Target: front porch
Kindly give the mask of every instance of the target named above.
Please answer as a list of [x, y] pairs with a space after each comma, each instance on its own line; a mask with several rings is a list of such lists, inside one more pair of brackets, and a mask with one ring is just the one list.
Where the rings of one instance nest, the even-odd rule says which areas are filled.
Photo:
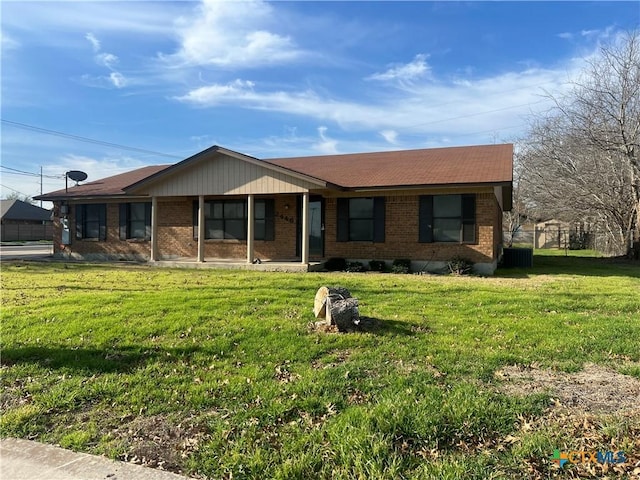
[[250, 263], [237, 259], [211, 258], [206, 258], [202, 260], [190, 257], [182, 257], [169, 260], [148, 261], [149, 266], [174, 268], [211, 269], [243, 270], [282, 272], [303, 272], [318, 271], [322, 270], [324, 266], [324, 262], [320, 261], [313, 261], [303, 264], [299, 259], [291, 260], [267, 260], [260, 263]]
[[[148, 257], [152, 262], [211, 263], [224, 265], [235, 264], [255, 265], [257, 259], [270, 264], [284, 263], [287, 267], [298, 262], [303, 268], [298, 271], [308, 271], [306, 265], [316, 263], [324, 257], [323, 244], [323, 217], [321, 197], [303, 192], [296, 194], [209, 196], [164, 199], [160, 197], [152, 197], [150, 217], [150, 251]], [[234, 217], [227, 216], [228, 212], [235, 213]], [[193, 224], [188, 224], [192, 216]]]

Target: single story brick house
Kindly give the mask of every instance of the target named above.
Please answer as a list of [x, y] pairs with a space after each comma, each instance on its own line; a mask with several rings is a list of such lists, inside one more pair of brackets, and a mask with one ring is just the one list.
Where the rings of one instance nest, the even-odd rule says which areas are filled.
[[135, 259], [153, 262], [181, 259], [196, 262], [234, 261], [250, 264], [259, 259], [263, 262], [294, 262], [305, 266], [334, 257], [363, 261], [378, 260], [411, 259], [415, 269], [438, 269], [453, 257], [464, 257], [474, 262], [479, 273], [494, 272], [502, 251], [502, 212], [511, 209], [512, 192], [513, 144], [492, 145], [272, 159], [262, 160], [217, 146], [212, 147], [173, 165], [148, 166], [133, 171], [42, 195], [36, 198], [54, 202], [54, 252], [56, 256], [86, 259]]

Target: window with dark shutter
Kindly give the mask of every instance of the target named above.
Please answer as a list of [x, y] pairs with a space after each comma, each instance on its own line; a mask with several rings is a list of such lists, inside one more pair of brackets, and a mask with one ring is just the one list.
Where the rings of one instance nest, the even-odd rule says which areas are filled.
[[143, 240], [150, 240], [151, 220], [151, 204], [146, 202], [137, 202], [133, 203], [128, 203], [120, 204], [119, 213], [120, 213], [119, 224], [120, 240], [132, 239]]
[[337, 204], [337, 241], [341, 242], [348, 241], [362, 241], [385, 242], [385, 197], [369, 197], [367, 198], [339, 198]]
[[476, 232], [475, 194], [465, 194], [463, 195], [445, 195], [421, 196], [419, 202], [419, 241], [425, 243], [435, 242], [456, 243], [476, 243]]
[[80, 204], [76, 206], [76, 238], [90, 240], [106, 240], [106, 204]]

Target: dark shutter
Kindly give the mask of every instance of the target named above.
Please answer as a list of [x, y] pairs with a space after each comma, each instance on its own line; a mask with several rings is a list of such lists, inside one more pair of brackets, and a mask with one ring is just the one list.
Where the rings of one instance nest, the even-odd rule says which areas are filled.
[[126, 240], [128, 237], [127, 227], [129, 222], [129, 204], [125, 203], [121, 203], [119, 206], [119, 234], [120, 240]]
[[271, 241], [275, 240], [275, 203], [274, 199], [264, 199], [265, 209], [265, 234], [264, 241]]
[[193, 224], [193, 238], [197, 240], [198, 238], [198, 210], [199, 202], [200, 201], [197, 200], [193, 201], [193, 220], [192, 218]]
[[374, 203], [373, 207], [374, 219], [374, 234], [373, 241], [379, 243], [385, 243], [385, 197], [374, 197], [373, 201]]
[[433, 242], [433, 196], [428, 195], [419, 197], [419, 242], [424, 243], [429, 243]]
[[345, 242], [349, 240], [349, 198], [337, 198], [337, 242]]
[[464, 194], [462, 197], [462, 243], [475, 243], [476, 241], [475, 227], [476, 207], [476, 198], [475, 194]]
[[107, 233], [106, 230], [106, 204], [98, 204], [99, 212], [99, 240], [103, 241], [106, 240]]
[[145, 240], [150, 241], [151, 239], [151, 214], [152, 204], [150, 203], [145, 203]]
[[75, 207], [76, 213], [75, 211], [76, 229], [76, 239], [82, 239], [84, 235], [83, 234], [83, 230], [85, 210], [85, 205], [76, 205]]

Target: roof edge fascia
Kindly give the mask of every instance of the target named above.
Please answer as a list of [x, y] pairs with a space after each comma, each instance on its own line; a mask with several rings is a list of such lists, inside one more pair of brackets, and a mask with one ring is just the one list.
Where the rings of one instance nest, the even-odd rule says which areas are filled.
[[408, 190], [442, 189], [476, 188], [481, 187], [485, 188], [490, 187], [508, 186], [512, 185], [512, 181], [502, 181], [498, 182], [451, 183], [439, 184], [402, 185], [370, 187], [346, 187], [342, 190], [350, 192], [366, 192], [370, 191], [375, 192], [387, 191]]
[[79, 195], [57, 195], [54, 197], [46, 197], [42, 196], [34, 197], [34, 200], [38, 200], [54, 202], [63, 201], [70, 201], [75, 202], [91, 200], [91, 201], [98, 200], [116, 200], [139, 201], [144, 201], [146, 200], [151, 201], [151, 197], [146, 195], [135, 195], [120, 194], [116, 195], [85, 195], [87, 196]]

